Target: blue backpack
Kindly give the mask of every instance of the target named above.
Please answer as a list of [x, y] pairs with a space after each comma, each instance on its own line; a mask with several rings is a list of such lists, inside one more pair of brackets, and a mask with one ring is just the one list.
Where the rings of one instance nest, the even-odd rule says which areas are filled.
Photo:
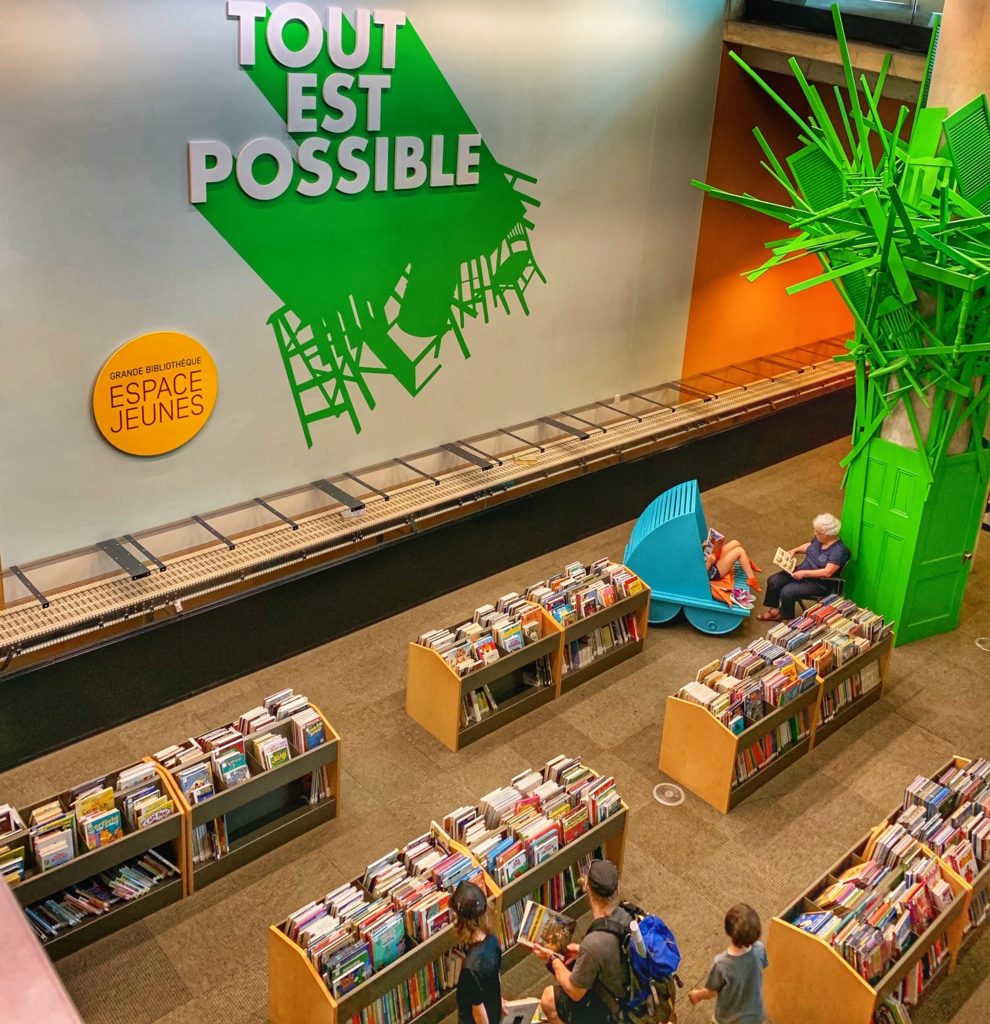
[[677, 973], [681, 958], [675, 937], [663, 920], [628, 902], [623, 902], [619, 905], [636, 923], [646, 954], [638, 949], [630, 926], [622, 924], [610, 917], [596, 919], [589, 927], [588, 932], [601, 931], [612, 935], [618, 940], [626, 978], [625, 991], [620, 993], [606, 990], [605, 1006], [609, 1016], [623, 1024], [665, 1024], [676, 1021], [675, 1009], [676, 989], [684, 986]]

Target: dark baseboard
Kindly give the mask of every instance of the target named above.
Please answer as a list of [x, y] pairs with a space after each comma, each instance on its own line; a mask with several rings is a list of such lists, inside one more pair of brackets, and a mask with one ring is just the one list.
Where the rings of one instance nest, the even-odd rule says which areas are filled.
[[[686, 479], [697, 478], [703, 491], [847, 435], [853, 411], [853, 390], [845, 389], [636, 461], [623, 462], [326, 566], [316, 568], [80, 652], [0, 679], [3, 713], [0, 717], [0, 771], [58, 748], [329, 641], [519, 563], [635, 518], [663, 490]], [[405, 658], [405, 643], [397, 643], [396, 658]]]
[[[848, 40], [868, 43], [882, 47], [886, 51], [907, 51], [926, 56], [931, 38], [931, 29], [921, 25], [912, 25], [901, 21], [853, 14], [844, 11], [842, 17], [843, 27]], [[744, 21], [757, 22], [828, 36], [834, 40], [835, 30], [831, 9], [798, 5], [785, 0], [747, 0]]]

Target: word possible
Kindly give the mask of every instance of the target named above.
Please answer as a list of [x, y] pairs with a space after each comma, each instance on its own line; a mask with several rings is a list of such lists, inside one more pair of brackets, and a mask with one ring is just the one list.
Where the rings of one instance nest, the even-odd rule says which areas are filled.
[[[406, 23], [406, 14], [398, 11], [358, 9], [355, 14], [353, 48], [346, 53], [343, 42], [343, 9], [327, 7], [325, 23], [306, 3], [283, 3], [269, 13], [265, 3], [254, 0], [227, 0], [227, 16], [237, 23], [238, 63], [243, 67], [255, 66], [258, 23], [264, 23], [264, 38], [270, 58], [291, 71], [286, 76], [286, 127], [291, 136], [305, 136], [294, 153], [283, 141], [267, 137], [249, 140], [235, 156], [229, 146], [219, 141], [189, 141], [188, 146], [189, 201], [195, 205], [208, 202], [209, 186], [234, 178], [245, 195], [262, 202], [277, 199], [292, 187], [302, 196], [319, 197], [332, 189], [351, 196], [371, 188], [376, 192], [477, 185], [479, 178], [481, 135], [381, 136], [382, 108], [392, 83], [390, 72], [396, 68], [397, 35]], [[321, 58], [325, 52], [333, 71], [325, 75], [299, 71]], [[260, 160], [267, 173], [260, 177], [256, 171]], [[297, 45], [286, 43], [286, 28]]]

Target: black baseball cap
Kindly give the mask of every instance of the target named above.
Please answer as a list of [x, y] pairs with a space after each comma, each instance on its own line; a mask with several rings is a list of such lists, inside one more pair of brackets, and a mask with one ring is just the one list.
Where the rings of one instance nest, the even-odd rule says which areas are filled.
[[451, 902], [452, 908], [458, 915], [473, 918], [480, 918], [487, 909], [487, 901], [484, 893], [479, 886], [467, 880], [460, 882], [455, 890]]
[[591, 892], [601, 898], [610, 898], [615, 895], [619, 884], [619, 877], [618, 870], [615, 864], [608, 860], [594, 860], [590, 866], [587, 876], [588, 886]]

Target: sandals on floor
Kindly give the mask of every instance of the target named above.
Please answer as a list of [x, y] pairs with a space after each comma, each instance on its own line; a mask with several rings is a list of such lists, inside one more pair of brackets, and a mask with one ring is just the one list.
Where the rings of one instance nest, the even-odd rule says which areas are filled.
[[774, 614], [770, 611], [761, 612], [757, 617], [758, 621], [768, 622], [781, 621], [779, 614]]

